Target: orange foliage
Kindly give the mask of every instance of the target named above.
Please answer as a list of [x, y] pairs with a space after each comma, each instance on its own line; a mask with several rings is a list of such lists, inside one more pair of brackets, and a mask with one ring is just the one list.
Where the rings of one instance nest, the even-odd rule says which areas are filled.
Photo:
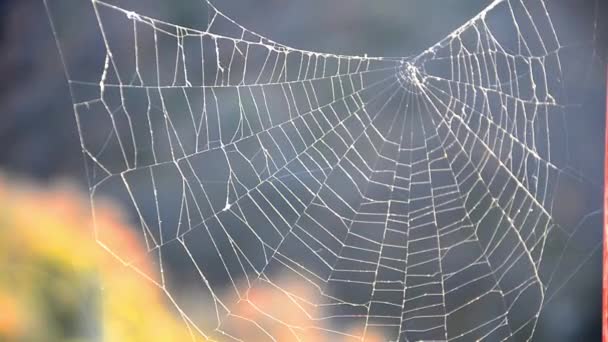
[[247, 298], [242, 300], [237, 304], [228, 320], [223, 325], [225, 329], [238, 335], [236, 337], [254, 341], [263, 341], [270, 340], [270, 336], [280, 342], [299, 341], [305, 342], [328, 341], [353, 342], [357, 341], [374, 342], [383, 341], [382, 335], [371, 329], [364, 330], [355, 326], [350, 329], [347, 334], [337, 334], [329, 325], [326, 330], [319, 328], [319, 322], [315, 320], [322, 315], [322, 310], [315, 303], [317, 298], [315, 288], [303, 282], [297, 282], [290, 278], [283, 278], [276, 283], [260, 282], [248, 291]]

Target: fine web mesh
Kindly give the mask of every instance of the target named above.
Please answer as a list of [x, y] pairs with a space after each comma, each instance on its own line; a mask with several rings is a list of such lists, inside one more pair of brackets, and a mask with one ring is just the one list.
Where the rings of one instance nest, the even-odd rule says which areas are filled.
[[[569, 160], [568, 107], [562, 95], [565, 45], [545, 0], [498, 0], [441, 41], [416, 56], [397, 58], [335, 55], [294, 49], [248, 30], [204, 0], [203, 27], [194, 28], [176, 25], [97, 0], [88, 3], [102, 44], [100, 66], [91, 77], [68, 75], [95, 210], [97, 194], [106, 187], [128, 200], [156, 269], [141, 269], [137, 260], [122, 260], [163, 289], [194, 336], [230, 340], [262, 340], [296, 340], [308, 330], [319, 330], [327, 339], [364, 338], [376, 331], [388, 340], [527, 340], [533, 338], [543, 306], [563, 283], [552, 284], [563, 248], [584, 221], [598, 213], [587, 209], [575, 219], [561, 219], [555, 209], [564, 185], [586, 182]], [[251, 290], [270, 287], [280, 299], [295, 305], [306, 320], [293, 321], [259, 305], [252, 305], [258, 316], [247, 316], [237, 309], [242, 303], [256, 304]], [[120, 258], [120, 251], [105, 243], [104, 232], [97, 231], [99, 243]], [[277, 336], [273, 325], [289, 329], [291, 338]], [[310, 289], [305, 296], [297, 287], [287, 286], [283, 278]], [[183, 297], [181, 284], [190, 284], [192, 295]]]

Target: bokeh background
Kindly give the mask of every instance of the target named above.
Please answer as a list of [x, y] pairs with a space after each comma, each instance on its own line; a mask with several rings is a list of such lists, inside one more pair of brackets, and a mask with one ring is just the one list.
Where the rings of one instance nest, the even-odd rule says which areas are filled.
[[[15, 179], [26, 180], [42, 188], [61, 179], [75, 185], [84, 194], [87, 190], [81, 148], [66, 79], [42, 0], [0, 0], [0, 170], [7, 175], [3, 184], [15, 183]], [[410, 56], [425, 49], [468, 20], [491, 2], [487, 0], [376, 0], [223, 0], [213, 2], [217, 7], [244, 26], [276, 41], [302, 49], [342, 54], [381, 56]], [[577, 113], [588, 135], [584, 140], [570, 142], [578, 153], [579, 165], [594, 182], [592, 187], [601, 185], [604, 124], [606, 45], [606, 5], [600, 0], [563, 1], [555, 0], [560, 9], [572, 17], [565, 30], [590, 38], [589, 32], [595, 33], [595, 41], [589, 41], [589, 58], [582, 62], [577, 83], [571, 87], [573, 102], [579, 105]], [[601, 253], [589, 254], [592, 245], [565, 273], [574, 275], [545, 310], [548, 316], [537, 336], [539, 340], [556, 341], [577, 341], [598, 340], [600, 335]], [[66, 4], [64, 12], [54, 13], [56, 21], [72, 24], [73, 35], [64, 44], [70, 47], [75, 69], [84, 74], [99, 75], [98, 65], [92, 62], [104, 55], [98, 40], [95, 24], [81, 20], [78, 11]], [[126, 8], [141, 9], [148, 15], [186, 26], [198, 26], [202, 13], [199, 1], [115, 1]], [[590, 244], [601, 239], [601, 226], [591, 224], [584, 229], [594, 230], [582, 240]], [[596, 188], [583, 195], [590, 207], [589, 212], [598, 208]], [[10, 193], [3, 198], [7, 204], [14, 194]], [[120, 206], [124, 198], [115, 199], [116, 206]], [[43, 196], [33, 191], [35, 197]], [[49, 202], [57, 201], [50, 196]]]

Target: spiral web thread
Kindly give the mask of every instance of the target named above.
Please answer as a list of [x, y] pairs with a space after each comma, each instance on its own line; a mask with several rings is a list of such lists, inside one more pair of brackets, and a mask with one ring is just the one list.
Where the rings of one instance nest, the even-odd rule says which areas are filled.
[[[196, 29], [172, 24], [96, 0], [91, 2], [105, 50], [103, 66], [95, 81], [69, 78], [94, 202], [99, 189], [111, 183], [125, 192], [137, 216], [142, 236], [159, 269], [149, 273], [138, 268], [137, 261], [124, 261], [164, 289], [193, 335], [222, 340], [247, 340], [234, 322], [254, 327], [267, 339], [281, 340], [267, 324], [285, 326], [297, 339], [304, 330], [318, 330], [330, 338], [363, 338], [371, 331], [379, 331], [389, 340], [532, 340], [555, 269], [544, 254], [553, 233], [569, 238], [577, 228], [561, 226], [553, 219], [553, 203], [562, 177], [577, 178], [564, 155], [568, 145], [560, 87], [563, 70], [561, 54], [563, 47], [545, 0], [497, 0], [450, 35], [417, 56], [401, 58], [338, 55], [299, 50], [278, 43], [244, 28], [207, 2], [206, 28]], [[265, 322], [241, 316], [233, 307], [249, 300], [250, 289], [264, 285], [280, 292], [308, 318], [306, 326], [293, 324], [257, 306]], [[165, 274], [173, 266], [166, 259], [180, 260], [180, 268], [200, 285], [197, 300], [215, 313], [199, 321], [179, 299], [178, 291]], [[314, 289], [315, 298], [302, 297], [278, 281], [286, 275]], [[97, 232], [100, 244], [121, 258], [120, 252], [104, 243], [103, 232]], [[94, 145], [89, 138], [102, 135], [105, 143]], [[364, 327], [355, 334], [349, 327]]]

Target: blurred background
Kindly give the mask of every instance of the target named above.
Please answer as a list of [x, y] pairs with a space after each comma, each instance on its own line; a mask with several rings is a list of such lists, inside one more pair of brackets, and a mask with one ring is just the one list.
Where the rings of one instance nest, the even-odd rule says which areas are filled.
[[[193, 326], [150, 281], [126, 276], [134, 272], [124, 267], [117, 271], [105, 257], [89, 251], [99, 247], [84, 241], [92, 237], [91, 221], [88, 215], [88, 180], [85, 175], [82, 151], [67, 81], [42, 0], [0, 0], [0, 171], [3, 175], [0, 184], [0, 263], [0, 341], [5, 331], [9, 341], [52, 341], [51, 334], [23, 332], [34, 327], [43, 332], [53, 331], [54, 340], [89, 341], [104, 335], [110, 341], [184, 340], [191, 337]], [[218, 8], [244, 26], [274, 40], [300, 49], [350, 55], [391, 56], [397, 57], [414, 55], [432, 45], [472, 17], [492, 1], [486, 0], [329, 0], [224, 0], [213, 2]], [[570, 142], [578, 169], [590, 180], [579, 194], [588, 214], [600, 208], [599, 195], [602, 182], [606, 48], [606, 5], [600, 1], [548, 0], [561, 15], [560, 29], [571, 33], [571, 41], [581, 40], [581, 62], [567, 85], [569, 102], [577, 105], [568, 115], [581, 117], [575, 121], [584, 135]], [[600, 217], [596, 215], [582, 228], [588, 231], [571, 253], [576, 254], [566, 266], [567, 281], [544, 310], [536, 336], [538, 341], [579, 341], [598, 340], [600, 336], [601, 253], [590, 251], [601, 238]], [[100, 60], [105, 56], [96, 27], [77, 0], [54, 0], [61, 3], [61, 11], [54, 11], [54, 20], [69, 28], [69, 34], [62, 44], [70, 49], [70, 67], [80, 75], [100, 76]], [[183, 26], [200, 27], [207, 15], [200, 1], [125, 0], [112, 3]], [[101, 211], [108, 214], [109, 234], [121, 239], [137, 240], [134, 215], [123, 194], [110, 190], [103, 194], [109, 205]], [[138, 241], [125, 247], [125, 255], [146, 254]], [[273, 290], [260, 289], [260, 298], [269, 298], [265, 304], [278, 302]], [[267, 308], [286, 317], [297, 315], [297, 308]], [[48, 251], [36, 244], [38, 239], [62, 252]], [[50, 229], [57, 234], [65, 234], [66, 238], [55, 242], [49, 234]], [[180, 258], [176, 258], [169, 273], [179, 273]], [[134, 315], [112, 315], [125, 309], [133, 308]], [[99, 283], [118, 290], [101, 293]], [[29, 246], [25, 250], [8, 252], [16, 246]], [[49, 290], [44, 285], [56, 282], [62, 284]], [[104, 315], [96, 315], [99, 304], [105, 308]], [[284, 287], [299, 288], [285, 279]], [[65, 295], [73, 292], [79, 294], [70, 300]], [[165, 326], [165, 331], [154, 331], [155, 326]], [[74, 265], [72, 260], [83, 260], [82, 264]], [[65, 298], [58, 303], [45, 301]], [[34, 212], [41, 219], [31, 220]], [[200, 316], [216, 314], [210, 310]], [[142, 295], [133, 297], [128, 291]]]

